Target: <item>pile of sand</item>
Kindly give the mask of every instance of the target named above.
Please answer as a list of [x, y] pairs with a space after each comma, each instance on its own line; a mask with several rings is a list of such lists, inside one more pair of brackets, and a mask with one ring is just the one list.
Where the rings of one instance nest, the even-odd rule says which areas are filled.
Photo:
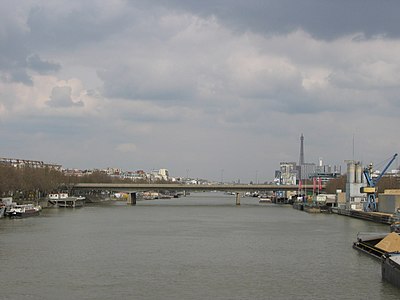
[[393, 232], [389, 234], [384, 238], [377, 244], [376, 243], [375, 247], [380, 249], [386, 252], [400, 252], [400, 235], [394, 232]]

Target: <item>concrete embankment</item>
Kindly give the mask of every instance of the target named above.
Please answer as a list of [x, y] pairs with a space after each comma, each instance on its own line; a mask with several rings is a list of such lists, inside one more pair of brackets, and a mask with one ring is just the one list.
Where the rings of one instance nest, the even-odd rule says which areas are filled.
[[335, 208], [331, 208], [332, 212], [338, 214], [365, 220], [389, 225], [397, 221], [399, 221], [399, 217], [395, 215], [376, 212], [367, 212], [355, 210], [350, 210]]

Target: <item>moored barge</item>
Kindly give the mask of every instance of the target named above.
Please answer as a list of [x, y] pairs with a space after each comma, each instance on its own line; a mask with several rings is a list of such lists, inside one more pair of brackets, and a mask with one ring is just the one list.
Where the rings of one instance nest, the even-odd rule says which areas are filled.
[[400, 253], [387, 253], [389, 254], [385, 254], [382, 258], [382, 277], [383, 279], [400, 288]]

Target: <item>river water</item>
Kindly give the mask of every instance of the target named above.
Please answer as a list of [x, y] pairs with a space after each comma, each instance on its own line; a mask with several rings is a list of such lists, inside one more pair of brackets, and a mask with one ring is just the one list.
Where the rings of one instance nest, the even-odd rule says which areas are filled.
[[259, 204], [257, 198], [243, 198], [239, 207], [235, 206], [235, 197], [216, 193], [195, 193], [187, 197], [167, 200], [139, 201], [135, 207], [120, 203], [87, 206], [77, 209], [44, 209], [39, 217], [12, 220], [0, 219], [0, 299], [243, 299], [400, 299], [400, 289], [381, 280], [381, 263], [351, 248], [358, 231], [388, 231], [388, 226], [336, 215], [310, 214], [293, 209], [289, 206], [282, 206], [271, 204]]

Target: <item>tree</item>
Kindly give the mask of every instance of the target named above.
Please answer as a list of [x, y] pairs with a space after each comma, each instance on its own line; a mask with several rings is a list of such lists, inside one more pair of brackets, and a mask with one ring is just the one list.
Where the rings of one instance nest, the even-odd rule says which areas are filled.
[[80, 177], [78, 181], [82, 183], [112, 183], [112, 177], [103, 172], [99, 171], [96, 171], [92, 173], [93, 174], [82, 176], [84, 177]]
[[12, 166], [0, 165], [0, 195], [3, 196], [11, 196], [13, 191], [15, 191], [20, 185], [20, 179], [17, 173], [17, 170], [13, 167]]
[[400, 177], [398, 176], [383, 176], [377, 185], [378, 189], [378, 191], [382, 193], [387, 189], [400, 189]]
[[[44, 197], [50, 193], [69, 189], [73, 183], [128, 183], [132, 182], [130, 179], [114, 178], [101, 171], [96, 171], [91, 174], [80, 177], [76, 176], [68, 176], [61, 172], [50, 168], [36, 168], [28, 167], [18, 168], [8, 165], [0, 165], [0, 197], [13, 196], [16, 200], [21, 198], [22, 199], [37, 200], [37, 198]], [[156, 183], [171, 183], [168, 181], [160, 180]], [[147, 182], [144, 178], [140, 183], [145, 183]]]
[[335, 194], [337, 190], [341, 190], [344, 192], [346, 189], [347, 176], [346, 174], [337, 178], [329, 180], [326, 185], [326, 187], [325, 189], [327, 194]]

